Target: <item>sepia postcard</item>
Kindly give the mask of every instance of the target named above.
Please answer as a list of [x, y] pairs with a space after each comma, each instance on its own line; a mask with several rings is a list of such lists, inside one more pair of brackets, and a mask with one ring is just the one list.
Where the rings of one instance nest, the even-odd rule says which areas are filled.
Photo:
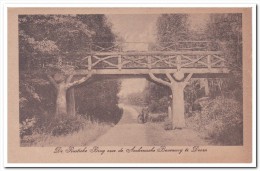
[[252, 8], [194, 8], [55, 8], [34, 7], [30, 8], [9, 8], [7, 9], [8, 19], [8, 122], [7, 163], [18, 163], [252, 163]]

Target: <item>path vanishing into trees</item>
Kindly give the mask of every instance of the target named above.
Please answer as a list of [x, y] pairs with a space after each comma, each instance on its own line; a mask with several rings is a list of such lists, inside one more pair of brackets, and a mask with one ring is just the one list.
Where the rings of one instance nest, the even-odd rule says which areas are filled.
[[191, 129], [174, 130], [166, 131], [163, 128], [162, 123], [151, 123], [141, 124], [137, 123], [137, 119], [138, 113], [136, 109], [132, 106], [124, 105], [126, 104], [121, 104], [120, 107], [123, 108], [124, 112], [121, 119], [117, 125], [112, 128], [105, 134], [100, 137], [89, 146], [170, 146], [181, 145], [188, 146], [203, 145], [207, 145], [208, 143], [198, 135], [198, 133]]

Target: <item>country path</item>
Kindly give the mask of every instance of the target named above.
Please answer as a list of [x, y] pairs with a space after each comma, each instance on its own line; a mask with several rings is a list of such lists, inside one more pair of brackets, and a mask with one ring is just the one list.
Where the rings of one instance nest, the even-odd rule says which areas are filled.
[[127, 105], [121, 104], [120, 106], [124, 111], [121, 120], [112, 128], [105, 134], [100, 137], [89, 146], [134, 146], [145, 145], [147, 144], [145, 126], [144, 124], [138, 124], [137, 121], [138, 112], [133, 108]]

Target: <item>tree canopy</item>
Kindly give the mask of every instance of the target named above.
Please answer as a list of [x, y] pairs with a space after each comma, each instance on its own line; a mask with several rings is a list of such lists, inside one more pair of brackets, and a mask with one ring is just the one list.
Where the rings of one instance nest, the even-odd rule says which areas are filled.
[[[157, 24], [157, 44], [163, 46], [167, 46], [167, 42], [192, 41], [206, 41], [210, 42], [208, 50], [215, 50], [222, 51], [228, 64], [227, 66], [230, 70], [231, 78], [208, 78], [206, 82], [208, 82], [210, 95], [214, 96], [223, 95], [223, 93], [228, 92], [236, 97], [240, 102], [242, 97], [242, 32], [242, 15], [237, 13], [217, 14], [207, 14], [207, 20], [203, 21], [203, 29], [190, 28], [192, 27], [193, 14], [175, 13], [177, 14], [163, 14], [158, 17]], [[167, 99], [170, 94], [168, 89], [158, 84], [149, 83], [146, 92], [148, 94], [147, 103], [152, 104], [159, 104], [158, 109], [163, 105], [166, 111], [167, 104], [161, 104], [163, 99]], [[186, 102], [192, 103], [205, 95], [202, 91], [204, 87], [198, 80], [192, 80], [189, 85], [186, 86], [185, 95]], [[155, 111], [157, 110], [152, 106], [156, 106], [151, 104], [151, 107]], [[200, 22], [195, 24], [200, 26]], [[201, 82], [205, 82], [204, 78]], [[235, 84], [237, 88], [233, 88]]]
[[[97, 44], [100, 46], [109, 46], [115, 41], [115, 36], [111, 30], [111, 26], [104, 15], [99, 14], [97, 15], [19, 15], [19, 42], [20, 66], [21, 70], [29, 70], [31, 68], [43, 63], [45, 59], [47, 64], [45, 69], [56, 68], [57, 70], [59, 57], [68, 62], [72, 62], [79, 61], [85, 57], [86, 57], [85, 53], [90, 51], [90, 44]], [[111, 44], [107, 43], [103, 44], [98, 42], [111, 42]], [[62, 70], [67, 71], [68, 67]], [[58, 69], [63, 69], [60, 65]]]
[[[117, 105], [117, 94], [121, 85], [115, 80], [107, 81], [99, 80], [99, 83], [93, 83], [91, 87], [82, 86], [78, 86], [78, 83], [83, 83], [88, 77], [81, 78], [77, 76], [73, 76], [76, 66], [74, 65], [66, 65], [63, 63], [59, 63], [60, 60], [65, 61], [69, 64], [71, 62], [82, 64], [82, 59], [86, 58], [86, 54], [95, 46], [90, 47], [90, 45], [97, 45], [101, 47], [111, 46], [115, 42], [116, 36], [111, 29], [111, 25], [104, 14], [92, 14], [90, 15], [19, 15], [19, 45], [20, 101], [20, 120], [33, 116], [50, 115], [54, 112], [54, 107], [60, 102], [55, 100], [55, 95], [58, 100], [61, 87], [67, 87], [64, 91], [63, 98], [69, 99], [69, 90], [74, 87], [77, 86], [75, 98], [78, 103], [77, 106], [78, 112], [84, 115], [93, 115], [95, 120], [100, 120], [105, 115], [111, 113], [108, 118], [101, 121], [111, 121], [116, 122], [120, 116], [112, 116], [121, 114]], [[101, 99], [105, 102], [98, 107], [108, 110], [98, 111], [91, 110], [92, 106], [88, 99]], [[100, 94], [100, 89], [111, 93]], [[87, 98], [81, 98], [83, 96], [87, 94]], [[64, 86], [61, 86], [62, 81], [64, 81]], [[110, 91], [112, 86], [114, 91]], [[51, 82], [53, 86], [49, 86]], [[79, 98], [82, 100], [78, 101]]]

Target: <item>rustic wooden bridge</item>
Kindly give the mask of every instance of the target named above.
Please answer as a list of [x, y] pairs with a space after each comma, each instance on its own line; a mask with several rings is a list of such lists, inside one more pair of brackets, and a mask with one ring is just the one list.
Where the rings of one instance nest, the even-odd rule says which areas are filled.
[[[183, 91], [189, 80], [194, 74], [222, 74], [229, 73], [224, 55], [218, 48], [216, 43], [205, 41], [182, 41], [180, 42], [164, 42], [158, 45], [150, 44], [152, 43], [137, 42], [115, 43], [97, 42], [94, 44], [89, 44], [83, 58], [79, 60], [68, 58], [63, 58], [63, 57], [52, 59], [60, 66], [74, 66], [76, 75], [90, 75], [94, 74], [111, 75], [119, 74], [124, 75], [131, 75], [144, 74], [149, 75], [152, 80], [168, 87], [172, 90], [173, 99], [172, 100], [172, 114], [171, 118], [173, 122], [174, 127], [179, 128], [185, 127], [184, 108], [184, 95]], [[39, 63], [41, 64], [34, 64], [45, 67], [54, 62], [47, 59], [46, 60]], [[128, 48], [134, 46], [133, 50]], [[161, 77], [165, 75], [165, 79]]]
[[[153, 45], [143, 42], [135, 42], [117, 43], [105, 48], [94, 44], [88, 45], [88, 47], [90, 46], [84, 54], [85, 57], [81, 58], [78, 60], [71, 58], [47, 58], [35, 64], [36, 67], [40, 65], [43, 67], [49, 64], [57, 63], [57, 65], [64, 66], [74, 66], [78, 74], [84, 74], [90, 71], [96, 74], [144, 74], [155, 73], [161, 74], [170, 73], [174, 73], [180, 70], [185, 73], [227, 73], [227, 71], [224, 55], [221, 51], [215, 50], [211, 50], [213, 45], [212, 42], [204, 41], [184, 41], [182, 42], [169, 42], [162, 45]], [[145, 51], [135, 50], [124, 50], [124, 46], [131, 46], [132, 44], [147, 47]], [[101, 42], [102, 44], [109, 44], [106, 42]]]

